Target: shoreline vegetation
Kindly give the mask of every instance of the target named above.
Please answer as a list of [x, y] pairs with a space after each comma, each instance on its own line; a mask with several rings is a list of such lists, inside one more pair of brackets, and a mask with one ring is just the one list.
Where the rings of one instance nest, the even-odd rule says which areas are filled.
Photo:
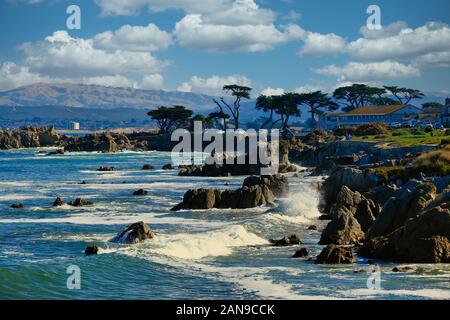
[[[297, 166], [306, 167], [302, 173], [326, 177], [318, 187], [323, 196], [320, 220], [330, 220], [320, 236], [319, 244], [326, 246], [314, 262], [321, 264], [353, 264], [356, 256], [368, 259], [369, 264], [376, 260], [403, 263], [450, 263], [450, 149], [447, 131], [414, 132], [410, 129], [391, 130], [380, 124], [370, 124], [336, 130], [333, 135], [317, 129], [302, 139], [285, 140], [281, 142], [281, 173], [299, 171]], [[142, 151], [150, 150], [169, 151], [167, 135], [102, 133], [78, 137], [59, 136], [52, 128], [40, 128], [28, 127], [15, 131], [0, 131], [0, 149], [51, 147], [61, 148], [46, 154], [56, 156], [75, 151], [89, 151], [110, 153], [127, 150]], [[252, 208], [262, 206], [276, 206], [277, 198], [289, 194], [289, 181], [281, 174], [270, 176], [259, 176], [253, 169], [235, 170], [238, 175], [247, 176], [241, 189], [221, 191], [210, 189], [187, 190], [182, 201], [172, 210], [226, 208]], [[219, 176], [233, 175], [233, 167], [214, 165], [210, 166], [182, 166], [178, 167], [180, 176]], [[158, 236], [140, 222], [129, 226], [117, 236], [122, 242], [133, 243]], [[292, 235], [273, 242], [277, 246], [299, 245], [301, 236]], [[295, 256], [307, 258], [308, 248], [298, 248], [301, 252]], [[342, 138], [349, 133], [357, 137], [350, 141]], [[86, 253], [98, 253], [98, 248], [86, 248]], [[155, 169], [150, 163], [141, 168], [147, 170]], [[145, 194], [146, 190], [140, 190], [136, 195]], [[15, 208], [20, 209], [24, 204], [15, 204]], [[175, 170], [172, 166], [167, 165], [164, 169]], [[298, 178], [298, 172], [292, 176]], [[124, 241], [124, 234], [128, 235]]]

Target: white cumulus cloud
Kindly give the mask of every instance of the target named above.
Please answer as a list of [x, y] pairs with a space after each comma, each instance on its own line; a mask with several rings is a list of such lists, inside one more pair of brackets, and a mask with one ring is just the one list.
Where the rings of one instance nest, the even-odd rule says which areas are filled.
[[245, 76], [241, 75], [231, 75], [227, 77], [214, 76], [207, 78], [203, 78], [196, 76], [191, 77], [188, 81], [182, 83], [178, 88], [179, 91], [186, 92], [192, 92], [218, 96], [224, 95], [223, 88], [226, 85], [234, 84], [251, 87], [253, 82]]

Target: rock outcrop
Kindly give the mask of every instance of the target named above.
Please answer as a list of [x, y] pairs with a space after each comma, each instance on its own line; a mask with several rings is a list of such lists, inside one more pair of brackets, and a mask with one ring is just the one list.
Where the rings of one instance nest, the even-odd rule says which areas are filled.
[[87, 152], [95, 152], [112, 153], [119, 152], [125, 150], [133, 150], [135, 149], [133, 145], [125, 134], [109, 132], [105, 132], [103, 133], [96, 133], [85, 136], [79, 137], [71, 137], [64, 140], [63, 145], [66, 151], [73, 152], [78, 152], [82, 151]]
[[400, 227], [404, 225], [407, 220], [415, 217], [428, 207], [434, 200], [436, 196], [436, 189], [434, 185], [430, 183], [425, 183], [413, 180], [411, 180], [398, 190], [395, 196], [389, 200], [384, 206], [380, 214], [372, 226], [367, 234], [367, 238], [370, 239], [380, 236], [384, 236], [388, 235]]
[[284, 197], [288, 195], [290, 190], [289, 185], [288, 178], [282, 175], [278, 174], [277, 175], [267, 176], [251, 176], [245, 179], [243, 183], [244, 187], [260, 186], [262, 187], [266, 186], [272, 192], [275, 197]]
[[0, 149], [7, 149], [30, 148], [45, 147], [56, 146], [61, 138], [56, 132], [53, 128], [49, 128], [45, 127], [39, 128], [33, 127], [25, 127], [18, 130], [0, 130]]
[[55, 207], [63, 206], [65, 203], [63, 199], [59, 197], [57, 197], [54, 202], [52, 206]]
[[403, 226], [386, 236], [373, 237], [358, 250], [358, 254], [364, 257], [387, 260], [405, 263], [450, 263], [450, 203], [446, 203], [442, 205], [425, 211], [408, 220]]
[[145, 164], [144, 166], [143, 164], [142, 170], [153, 170], [155, 169], [153, 165], [149, 164]]
[[85, 255], [89, 256], [90, 255], [95, 255], [99, 253], [99, 247], [97, 246], [90, 246], [86, 247], [85, 251]]
[[357, 191], [361, 193], [370, 191], [373, 188], [382, 184], [382, 178], [373, 173], [368, 172], [353, 168], [345, 167], [337, 170], [332, 173], [324, 182], [322, 186], [325, 200], [328, 205], [335, 203], [337, 199], [337, 196], [341, 190], [344, 185], [352, 191]]
[[265, 186], [262, 187], [258, 185], [258, 186], [245, 187], [235, 190], [231, 190], [221, 191], [213, 189], [204, 189], [190, 190], [186, 192], [183, 198], [183, 202], [171, 209], [172, 211], [176, 211], [184, 209], [189, 209], [196, 210], [217, 208], [226, 209], [226, 208], [235, 209], [253, 208], [268, 204], [269, 205], [273, 205], [274, 197], [271, 191]]
[[308, 256], [309, 254], [308, 250], [306, 248], [302, 248], [298, 250], [297, 250], [293, 256], [293, 258], [303, 258]]
[[319, 244], [324, 245], [332, 244], [341, 245], [349, 245], [358, 244], [364, 241], [365, 235], [361, 228], [360, 224], [358, 222], [354, 217], [352, 213], [348, 211], [346, 212], [343, 211], [340, 216], [336, 219], [332, 220], [326, 227], [323, 231]]
[[120, 232], [112, 239], [110, 241], [115, 243], [134, 244], [145, 240], [155, 238], [155, 233], [148, 227], [149, 226], [142, 221], [128, 225], [125, 229]]
[[322, 251], [316, 259], [315, 264], [352, 264], [357, 260], [353, 257], [352, 248], [348, 247], [337, 246], [333, 244], [330, 244], [322, 250]]

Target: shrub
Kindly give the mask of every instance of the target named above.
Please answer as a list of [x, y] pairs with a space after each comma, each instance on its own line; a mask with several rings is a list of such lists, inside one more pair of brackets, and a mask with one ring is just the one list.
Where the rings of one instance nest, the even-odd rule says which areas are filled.
[[411, 130], [411, 134], [416, 135], [424, 135], [425, 133], [424, 128], [414, 128]]
[[450, 174], [450, 146], [447, 146], [439, 150], [424, 153], [417, 158], [413, 163], [413, 167], [418, 173], [422, 172], [427, 175], [438, 176], [444, 176]]
[[434, 129], [430, 127], [426, 127], [424, 130], [425, 133], [430, 133], [434, 131]]
[[348, 126], [346, 127], [338, 127], [334, 129], [333, 134], [336, 136], [346, 136], [347, 134], [354, 135], [355, 133], [356, 127], [352, 126]]
[[367, 124], [363, 124], [356, 127], [354, 135], [358, 136], [373, 135], [383, 135], [388, 133], [389, 129], [389, 128], [386, 124], [382, 123], [369, 123]]
[[446, 136], [450, 136], [450, 129], [446, 129], [444, 135]]
[[441, 145], [446, 145], [450, 144], [450, 137], [444, 137], [446, 138], [442, 138], [441, 141]]

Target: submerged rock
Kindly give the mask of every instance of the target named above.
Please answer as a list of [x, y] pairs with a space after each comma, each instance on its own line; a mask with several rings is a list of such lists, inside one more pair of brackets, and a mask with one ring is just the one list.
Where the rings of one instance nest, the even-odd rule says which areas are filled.
[[134, 244], [145, 240], [155, 238], [155, 233], [150, 229], [148, 225], [141, 221], [139, 222], [128, 225], [125, 229], [120, 232], [112, 239], [110, 241], [115, 243], [119, 243]]
[[87, 247], [86, 247], [85, 251], [85, 255], [94, 255], [98, 254], [99, 250], [99, 247], [97, 246], [89, 246]]
[[357, 260], [353, 257], [352, 248], [348, 247], [337, 246], [333, 244], [330, 244], [322, 250], [322, 251], [316, 259], [315, 264], [352, 264]]
[[58, 207], [64, 205], [65, 203], [63, 199], [59, 197], [57, 197], [54, 202], [52, 206], [54, 207]]
[[173, 168], [172, 164], [167, 164], [163, 166], [162, 169], [163, 170], [173, 170]]
[[155, 168], [153, 165], [149, 164], [145, 164], [144, 166], [143, 164], [142, 170], [154, 170]]
[[13, 209], [20, 209], [24, 208], [24, 205], [22, 204], [12, 204], [10, 207]]
[[292, 235], [288, 237], [286, 236], [281, 239], [277, 240], [270, 239], [269, 242], [273, 244], [275, 246], [291, 246], [301, 244], [300, 238], [295, 234]]
[[144, 196], [148, 195], [148, 192], [147, 191], [143, 189], [140, 189], [136, 191], [132, 194], [135, 196]]
[[312, 225], [308, 227], [307, 230], [313, 231], [317, 231], [318, 229], [318, 227], [314, 225]]

